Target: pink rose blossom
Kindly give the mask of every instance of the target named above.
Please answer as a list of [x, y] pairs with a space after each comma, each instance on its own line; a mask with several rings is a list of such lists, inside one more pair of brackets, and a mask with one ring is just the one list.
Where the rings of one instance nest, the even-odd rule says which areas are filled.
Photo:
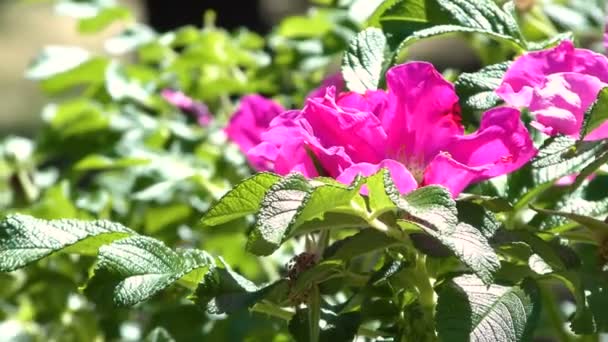
[[175, 106], [181, 110], [189, 113], [194, 115], [201, 126], [208, 126], [212, 119], [212, 117], [208, 108], [204, 103], [196, 101], [192, 99], [183, 93], [175, 90], [169, 89], [165, 89], [161, 92], [161, 96], [168, 102]]
[[[284, 110], [282, 106], [272, 100], [256, 94], [244, 96], [241, 100], [238, 109], [232, 116], [227, 126], [224, 130], [229, 138], [231, 140], [238, 145], [242, 152], [245, 153], [251, 148], [261, 142], [261, 133], [266, 130], [271, 121]], [[263, 170], [267, 169], [263, 160], [250, 156], [249, 160], [252, 166], [257, 170]]]
[[430, 63], [412, 62], [391, 68], [386, 75], [388, 90], [367, 91], [364, 95], [352, 92], [336, 94], [334, 87], [329, 87], [323, 97], [309, 98], [303, 109], [284, 112], [271, 122], [268, 130], [261, 135], [262, 142], [247, 152], [250, 159], [263, 160], [268, 169], [281, 174], [297, 171], [312, 178], [319, 175], [310, 154], [314, 156], [325, 173], [343, 183], [349, 183], [359, 174], [368, 176], [385, 167], [389, 170], [400, 192], [407, 193], [422, 185], [437, 184], [446, 186], [455, 197], [470, 184], [508, 173], [518, 169], [537, 153], [521, 119], [519, 111], [511, 108], [496, 108], [485, 113], [477, 132], [465, 136], [460, 116], [458, 101], [453, 85], [445, 81]]
[[[595, 100], [600, 90], [608, 85], [608, 58], [600, 54], [584, 49], [575, 48], [572, 42], [566, 40], [556, 47], [551, 49], [528, 53], [516, 59], [505, 74], [502, 84], [497, 90], [497, 94], [510, 105], [517, 107], [528, 107], [536, 120], [531, 125], [549, 135], [563, 134], [578, 138], [585, 112]], [[608, 122], [601, 125], [587, 135], [584, 140], [598, 140], [608, 137]]]

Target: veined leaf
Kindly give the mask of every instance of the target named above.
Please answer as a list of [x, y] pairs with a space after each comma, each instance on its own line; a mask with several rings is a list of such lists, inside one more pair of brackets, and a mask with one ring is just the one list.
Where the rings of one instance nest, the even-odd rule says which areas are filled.
[[488, 66], [474, 73], [461, 73], [455, 83], [456, 90], [460, 99], [460, 104], [463, 109], [470, 111], [484, 111], [496, 106], [500, 102], [500, 98], [496, 95], [495, 91], [499, 86], [506, 71], [510, 64], [509, 62], [505, 62]]
[[298, 173], [287, 176], [276, 183], [266, 192], [256, 219], [256, 224], [249, 236], [247, 246], [247, 250], [258, 255], [268, 255], [272, 253], [279, 247], [282, 242], [284, 237], [294, 225], [298, 216], [302, 211], [310, 197], [313, 190], [307, 179]]
[[602, 89], [597, 96], [597, 97], [593, 104], [589, 107], [585, 113], [580, 135], [581, 139], [608, 120], [608, 87]]
[[201, 221], [202, 225], [209, 226], [214, 226], [231, 221], [256, 212], [261, 207], [261, 203], [267, 190], [276, 182], [281, 178], [273, 173], [259, 173], [243, 181], [237, 185], [230, 191], [223, 196], [203, 217]]
[[136, 233], [120, 224], [107, 221], [86, 221], [67, 219], [46, 221], [25, 215], [16, 214], [9, 216], [0, 222], [0, 272], [12, 271], [57, 252], [75, 253], [87, 255], [95, 255], [99, 247], [121, 238], [122, 238]]
[[603, 241], [604, 238], [608, 237], [608, 223], [599, 220], [595, 218], [579, 214], [546, 209], [534, 207], [530, 207], [535, 211], [550, 215], [560, 216], [576, 222], [582, 226], [587, 228], [593, 232], [597, 236], [599, 241]]
[[261, 300], [276, 291], [279, 298], [287, 296], [287, 288], [284, 279], [266, 286], [259, 287], [249, 280], [232, 270], [224, 260], [220, 258], [220, 265], [213, 267], [205, 276], [197, 288], [195, 294], [195, 302], [200, 306], [204, 308], [210, 313], [216, 314], [227, 313], [232, 313], [236, 311], [246, 309], [254, 305], [257, 301]]
[[536, 287], [530, 282], [521, 287], [511, 287], [496, 285], [488, 285], [473, 275], [465, 275], [454, 279], [444, 285], [440, 290], [436, 317], [439, 336], [444, 341], [494, 341], [517, 342], [530, 337], [531, 331], [537, 320], [539, 311], [539, 301]]
[[367, 90], [376, 90], [381, 79], [384, 60], [384, 55], [387, 44], [386, 38], [381, 30], [376, 28], [368, 28], [360, 33], [354, 38], [344, 56], [342, 64], [342, 74], [349, 89], [363, 94]]
[[[414, 191], [400, 199], [397, 203], [398, 207], [405, 212], [404, 221], [419, 226], [428, 234], [439, 240], [442, 244], [452, 251], [455, 255], [487, 284], [491, 283], [495, 272], [500, 268], [498, 257], [490, 245], [487, 238], [481, 230], [463, 222], [459, 223], [456, 203], [447, 189], [439, 186], [427, 186]], [[493, 233], [492, 228], [485, 233]]]
[[191, 249], [174, 251], [158, 240], [152, 238], [140, 236], [132, 236], [102, 247], [99, 251], [98, 263], [95, 269], [95, 275], [89, 281], [86, 291], [91, 291], [91, 284], [102, 283], [101, 287], [111, 285], [114, 302], [120, 305], [133, 305], [145, 300], [179, 280], [189, 287], [195, 287], [202, 279], [205, 272], [198, 272], [214, 265], [214, 260], [210, 255], [203, 251]]
[[534, 176], [539, 184], [554, 180], [573, 173], [579, 171], [592, 162], [595, 157], [607, 151], [608, 151], [608, 143], [605, 141], [575, 141], [574, 139], [564, 136], [558, 136], [547, 139], [539, 150], [538, 154], [531, 164], [534, 172]]

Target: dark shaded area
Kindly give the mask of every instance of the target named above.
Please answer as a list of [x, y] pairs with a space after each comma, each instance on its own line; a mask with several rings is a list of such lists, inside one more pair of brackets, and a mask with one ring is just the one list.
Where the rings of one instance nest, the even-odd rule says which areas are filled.
[[201, 26], [203, 22], [203, 15], [205, 11], [210, 9], [215, 11], [217, 15], [217, 26], [229, 29], [234, 29], [240, 27], [246, 27], [252, 30], [261, 33], [265, 33], [270, 29], [261, 16], [259, 0], [232, 1], [228, 0], [182, 0], [178, 1], [156, 0], [146, 0], [149, 24], [156, 30], [160, 32], [166, 32], [185, 25], [192, 25]]

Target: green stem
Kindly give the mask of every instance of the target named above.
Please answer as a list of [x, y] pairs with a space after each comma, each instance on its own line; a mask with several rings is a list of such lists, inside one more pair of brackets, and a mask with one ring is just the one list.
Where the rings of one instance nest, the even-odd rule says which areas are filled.
[[430, 312], [430, 318], [434, 318], [434, 312], [436, 299], [436, 295], [429, 275], [426, 266], [426, 256], [421, 254], [417, 254], [416, 261], [415, 284], [418, 289], [419, 293], [419, 301], [422, 307]]
[[320, 293], [319, 289], [317, 285], [312, 285], [311, 291], [309, 295], [308, 306], [309, 334], [310, 342], [318, 342], [320, 333], [320, 326], [319, 326], [321, 310], [321, 300]]
[[23, 189], [27, 200], [30, 203], [34, 202], [39, 196], [39, 191], [37, 187], [33, 184], [27, 171], [23, 169], [19, 169], [17, 173], [17, 178]]
[[564, 326], [564, 321], [563, 321], [561, 312], [557, 304], [559, 302], [552, 293], [552, 289], [545, 283], [541, 288], [541, 297], [543, 305], [547, 310], [548, 316], [554, 326], [558, 336], [558, 340], [564, 342], [568, 342], [572, 341], [572, 337], [566, 330]]

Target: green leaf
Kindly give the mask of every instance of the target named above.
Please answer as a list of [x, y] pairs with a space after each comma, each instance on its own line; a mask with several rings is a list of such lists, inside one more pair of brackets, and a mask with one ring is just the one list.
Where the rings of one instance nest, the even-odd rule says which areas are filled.
[[455, 25], [439, 25], [417, 31], [408, 36], [398, 47], [398, 51], [402, 50], [408, 46], [420, 40], [452, 33], [476, 33], [485, 35], [500, 42], [504, 42], [514, 46], [516, 50], [523, 49], [521, 46], [519, 41], [511, 36], [502, 34], [489, 30], [477, 27], [470, 27]]
[[202, 218], [201, 224], [205, 226], [216, 226], [245, 216], [256, 212], [260, 209], [262, 201], [267, 190], [276, 182], [281, 178], [273, 173], [259, 173], [236, 185], [233, 189], [224, 195]]
[[78, 23], [78, 29], [80, 33], [87, 34], [98, 33], [117, 21], [131, 19], [131, 14], [128, 8], [121, 6], [109, 7], [101, 8], [95, 16], [80, 19]]
[[439, 186], [426, 186], [410, 193], [397, 202], [398, 207], [405, 212], [404, 221], [417, 225], [430, 235], [437, 239], [487, 284], [492, 283], [493, 275], [500, 267], [498, 257], [490, 245], [484, 232], [489, 235], [493, 233], [494, 228], [486, 227], [483, 231], [466, 223], [459, 222], [456, 204], [448, 190]]
[[[484, 111], [494, 107], [500, 102], [500, 98], [496, 95], [495, 91], [500, 84], [510, 62], [506, 62], [487, 66], [475, 73], [463, 73], [459, 75], [455, 83], [456, 92], [458, 93], [462, 110], [471, 112], [476, 111]], [[473, 113], [468, 113], [471, 118]]]
[[342, 75], [349, 89], [363, 94], [367, 90], [376, 90], [382, 76], [382, 72], [384, 61], [384, 55], [387, 44], [386, 38], [380, 29], [374, 28], [368, 28], [360, 33], [354, 38], [344, 56], [342, 64]]
[[608, 223], [595, 218], [575, 213], [565, 212], [534, 207], [531, 206], [532, 209], [538, 212], [550, 215], [554, 215], [566, 218], [575, 222], [588, 229], [592, 231], [598, 239], [598, 241], [603, 241], [608, 235]]
[[[307, 201], [302, 211], [298, 215], [295, 225], [298, 226], [307, 221], [318, 218], [323, 218], [325, 213], [339, 207], [348, 205], [354, 197], [358, 195], [363, 184], [363, 180], [361, 177], [357, 177], [350, 186], [347, 187], [339, 183], [323, 184], [315, 184], [316, 186]], [[315, 182], [314, 179], [311, 183]]]
[[581, 129], [580, 137], [581, 139], [608, 120], [608, 87], [601, 90], [598, 94], [596, 99], [593, 103], [587, 110], [584, 115], [584, 120]]
[[302, 212], [307, 202], [310, 198], [313, 190], [306, 178], [301, 175], [296, 173], [288, 176], [275, 183], [266, 193], [256, 218], [256, 223], [248, 238], [247, 250], [257, 255], [268, 255], [273, 253], [280, 245], [285, 237], [294, 226], [300, 213]]
[[511, 287], [496, 285], [488, 285], [473, 275], [465, 275], [456, 278], [443, 285], [439, 292], [439, 298], [437, 306], [437, 328], [440, 339], [447, 341], [495, 341], [516, 342], [525, 340], [531, 337], [531, 333], [537, 319], [539, 311], [538, 291], [532, 282], [527, 283], [522, 287]]
[[114, 101], [119, 101], [129, 99], [133, 100], [139, 103], [146, 104], [149, 100], [149, 95], [148, 93], [139, 82], [129, 78], [124, 68], [117, 62], [111, 62], [106, 69], [105, 73], [106, 85], [106, 90]]
[[332, 28], [331, 18], [321, 11], [316, 11], [308, 16], [293, 16], [282, 20], [278, 28], [278, 34], [286, 38], [317, 38], [329, 33]]
[[194, 297], [195, 302], [201, 307], [205, 308], [207, 312], [215, 314], [232, 313], [252, 307], [257, 301], [261, 300], [275, 292], [279, 293], [278, 297], [286, 297], [287, 293], [286, 281], [282, 280], [262, 287], [257, 287], [254, 283], [232, 270], [224, 260], [220, 258], [220, 265], [212, 268], [205, 276], [197, 288]]
[[[360, 312], [352, 312], [337, 314], [328, 310], [322, 310], [321, 317], [326, 323], [320, 330], [319, 339], [320, 342], [352, 341], [355, 337], [362, 320]], [[289, 323], [289, 331], [297, 342], [307, 342], [311, 341], [309, 333], [309, 326], [310, 326], [308, 309], [298, 309], [292, 318]]]
[[128, 306], [133, 305], [145, 300], [179, 280], [186, 286], [194, 288], [202, 278], [206, 269], [213, 266], [214, 260], [210, 255], [203, 251], [191, 249], [174, 251], [158, 240], [142, 236], [134, 236], [116, 241], [99, 249], [98, 263], [95, 269], [95, 275], [90, 280], [86, 290], [90, 290], [91, 284], [98, 283], [112, 288], [113, 299], [116, 304]]
[[326, 249], [324, 255], [324, 259], [336, 259], [349, 260], [353, 258], [373, 251], [382, 250], [394, 245], [400, 244], [400, 242], [375, 229], [368, 228], [362, 230], [356, 234], [337, 241]]
[[335, 259], [333, 260], [324, 260], [317, 264], [313, 267], [304, 271], [297, 276], [297, 278], [290, 288], [290, 293], [293, 295], [309, 291], [310, 287], [317, 285], [325, 281], [331, 277], [334, 276], [344, 270], [344, 261]]
[[397, 209], [395, 203], [399, 201], [400, 194], [392, 179], [392, 178], [388, 169], [383, 168], [373, 175], [368, 177], [366, 181], [368, 192], [369, 206], [372, 213], [376, 215], [383, 212]]
[[119, 224], [106, 221], [86, 221], [66, 219], [47, 221], [24, 215], [16, 214], [7, 217], [0, 222], [0, 272], [7, 272], [12, 271], [57, 252], [76, 253], [86, 255], [95, 255], [100, 246], [135, 233], [131, 230]]
[[74, 166], [74, 169], [79, 171], [98, 170], [108, 170], [117, 169], [128, 168], [132, 166], [144, 165], [150, 163], [150, 160], [145, 158], [130, 158], [128, 157], [116, 159], [109, 158], [102, 155], [94, 154], [86, 157], [77, 162]]
[[547, 139], [540, 149], [538, 154], [531, 163], [536, 181], [540, 184], [554, 180], [581, 170], [587, 165], [592, 162], [594, 158], [604, 152], [608, 151], [608, 143], [605, 141], [575, 141], [574, 139], [564, 136], [558, 136]]

